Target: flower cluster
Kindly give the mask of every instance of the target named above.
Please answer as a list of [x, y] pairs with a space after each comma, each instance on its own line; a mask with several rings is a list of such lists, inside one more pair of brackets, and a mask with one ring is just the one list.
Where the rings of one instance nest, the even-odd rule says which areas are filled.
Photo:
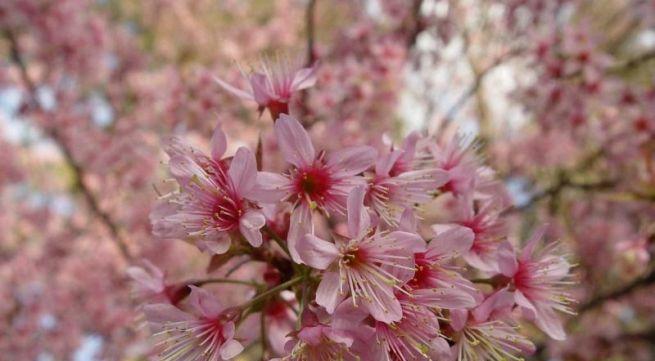
[[[175, 138], [168, 142], [169, 168], [180, 189], [162, 197], [150, 216], [156, 237], [184, 240], [211, 256], [210, 272], [224, 272], [226, 277], [168, 283], [163, 273], [152, 266], [130, 269], [146, 304], [143, 309], [152, 330], [160, 340], [161, 356], [167, 360], [229, 360], [242, 352], [247, 344], [260, 346], [263, 358], [282, 360], [495, 360], [518, 359], [536, 348], [519, 330], [519, 320], [531, 321], [553, 339], [566, 338], [558, 313], [572, 313], [568, 291], [570, 264], [556, 252], [555, 242], [539, 248], [544, 229], [536, 233], [518, 253], [503, 228], [502, 211], [506, 206], [506, 195], [487, 168], [480, 165], [473, 148], [456, 139], [446, 142], [412, 133], [399, 145], [380, 149], [365, 145], [330, 151], [318, 150], [302, 124], [278, 104], [300, 88], [299, 83], [312, 82], [312, 69], [282, 71], [273, 75], [269, 67], [265, 77], [257, 73], [250, 77], [254, 96], [261, 109], [268, 107], [274, 120], [273, 129], [281, 158], [288, 164], [282, 172], [269, 171], [256, 152], [240, 146], [232, 157], [226, 157], [227, 137], [219, 125], [212, 135], [209, 156]], [[255, 288], [233, 304], [207, 287], [214, 284]], [[222, 82], [223, 87], [246, 99], [245, 94]], [[259, 332], [253, 335], [252, 319], [259, 319]], [[231, 277], [239, 267], [243, 278]]]

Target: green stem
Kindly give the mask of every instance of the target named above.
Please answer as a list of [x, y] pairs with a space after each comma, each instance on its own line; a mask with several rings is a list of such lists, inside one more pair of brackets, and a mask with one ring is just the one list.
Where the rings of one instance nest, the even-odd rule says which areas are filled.
[[270, 296], [288, 288], [294, 285], [299, 283], [305, 279], [305, 276], [299, 276], [288, 281], [278, 285], [259, 294], [255, 297], [242, 306], [243, 309], [246, 309], [255, 304], [265, 299]]
[[200, 286], [207, 284], [215, 283], [234, 284], [249, 286], [254, 287], [260, 287], [261, 285], [255, 282], [251, 281], [246, 281], [234, 279], [218, 278], [209, 278], [211, 279], [194, 280], [186, 282], [186, 284]]

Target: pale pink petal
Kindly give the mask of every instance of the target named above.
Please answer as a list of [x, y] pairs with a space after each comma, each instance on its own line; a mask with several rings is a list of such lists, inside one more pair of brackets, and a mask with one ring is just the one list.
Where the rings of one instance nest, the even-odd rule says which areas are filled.
[[316, 291], [316, 302], [321, 306], [325, 308], [328, 313], [333, 314], [337, 306], [344, 298], [344, 296], [340, 289], [340, 281], [338, 272], [334, 272], [328, 271], [323, 274], [323, 277]]
[[538, 327], [552, 338], [556, 340], [566, 340], [566, 334], [563, 327], [563, 323], [553, 309], [547, 306], [537, 306], [537, 313], [535, 322]]
[[475, 236], [473, 232], [470, 228], [454, 224], [448, 225], [432, 226], [432, 230], [435, 232], [436, 236], [430, 243], [428, 247], [428, 253], [431, 255], [448, 255], [452, 257], [463, 254], [469, 250], [473, 244]]
[[451, 351], [450, 347], [448, 343], [444, 338], [440, 337], [435, 337], [430, 344], [430, 350], [429, 352], [431, 359], [436, 360], [443, 360], [441, 361], [449, 360], [451, 356]]
[[218, 84], [224, 89], [229, 92], [238, 97], [247, 100], [255, 100], [252, 94], [237, 88], [217, 77], [213, 77], [217, 84]]
[[529, 259], [533, 253], [538, 243], [544, 235], [549, 226], [545, 225], [540, 227], [536, 230], [534, 232], [530, 238], [526, 243], [525, 247], [524, 247], [521, 255], [521, 259]]
[[220, 348], [220, 355], [223, 360], [228, 360], [233, 358], [240, 354], [244, 349], [243, 345], [234, 339], [230, 339], [225, 342]]
[[369, 298], [361, 298], [362, 306], [366, 308], [373, 318], [381, 322], [387, 323], [391, 323], [400, 321], [402, 317], [402, 308], [400, 303], [394, 294], [392, 288], [380, 287], [379, 285], [376, 287], [372, 287], [370, 290], [374, 295]]
[[201, 251], [207, 252], [213, 254], [221, 254], [225, 253], [229, 250], [231, 243], [230, 237], [226, 234], [222, 232], [218, 233], [218, 231], [216, 237], [212, 237], [208, 239], [199, 240], [196, 244]]
[[497, 257], [499, 269], [502, 274], [508, 277], [513, 277], [516, 273], [518, 269], [518, 262], [514, 250], [512, 246], [509, 242], [505, 241], [498, 247]]
[[336, 309], [333, 315], [332, 320], [332, 327], [339, 329], [351, 329], [356, 326], [359, 326], [362, 321], [369, 315], [362, 308], [354, 306], [352, 299], [349, 298], [342, 301]]
[[239, 223], [239, 229], [241, 233], [246, 239], [252, 247], [257, 247], [261, 246], [262, 242], [262, 235], [260, 229], [266, 224], [266, 220], [264, 216], [260, 211], [254, 210], [249, 210], [240, 218]]
[[430, 289], [420, 289], [413, 291], [413, 295], [420, 304], [428, 306], [447, 309], [466, 308], [470, 308], [476, 305], [475, 299], [468, 293], [457, 289], [447, 288], [434, 288]]
[[395, 249], [400, 249], [407, 252], [417, 253], [426, 251], [426, 244], [424, 240], [418, 234], [408, 232], [400, 231], [389, 232], [386, 238], [390, 239]]
[[250, 77], [250, 84], [253, 91], [253, 96], [255, 101], [261, 106], [266, 106], [274, 98], [268, 89], [268, 80], [265, 74], [257, 73], [253, 73]]
[[388, 176], [391, 170], [398, 159], [403, 155], [403, 151], [397, 150], [388, 154], [380, 156], [377, 161], [375, 165], [375, 169], [376, 175], [381, 176]]
[[472, 313], [476, 321], [481, 322], [487, 321], [492, 313], [495, 311], [506, 310], [510, 308], [514, 305], [514, 298], [512, 293], [508, 292], [506, 288], [503, 288], [486, 298]]
[[295, 245], [296, 251], [303, 263], [304, 263], [314, 268], [322, 270], [327, 269], [330, 264], [335, 260], [339, 253], [339, 251], [333, 243], [323, 240], [311, 234], [306, 234], [297, 241]]
[[147, 271], [140, 267], [131, 266], [127, 268], [126, 273], [141, 286], [145, 288], [154, 292], [159, 292], [163, 291], [165, 287], [163, 281], [163, 274], [158, 275], [154, 275], [147, 272]]
[[537, 311], [535, 307], [531, 301], [520, 291], [516, 290], [514, 293], [514, 299], [517, 305], [522, 308], [523, 312], [527, 318], [534, 321], [537, 315]]
[[364, 206], [364, 198], [366, 194], [366, 190], [365, 186], [356, 186], [348, 196], [347, 201], [348, 229], [350, 237], [359, 238], [366, 232], [370, 226], [370, 218], [368, 212]]
[[211, 155], [214, 160], [219, 161], [223, 156], [227, 148], [227, 139], [225, 134], [222, 130], [219, 123], [214, 130], [211, 140]]
[[296, 244], [305, 234], [312, 233], [312, 219], [311, 212], [308, 205], [302, 203], [292, 211], [290, 219], [289, 229], [287, 237], [287, 241], [290, 254], [294, 262], [298, 263], [302, 263], [302, 259], [298, 253]]
[[454, 309], [450, 311], [450, 326], [456, 331], [461, 331], [465, 327], [468, 316], [468, 311], [465, 309]]
[[406, 208], [401, 215], [398, 227], [399, 230], [412, 233], [416, 233], [418, 229], [418, 220], [415, 215], [413, 210], [410, 208]]
[[375, 149], [369, 146], [360, 146], [356, 147], [352, 147], [329, 153], [326, 163], [342, 176], [352, 176], [363, 172], [372, 166], [375, 160], [376, 154]]
[[315, 156], [315, 150], [308, 134], [299, 122], [294, 118], [285, 114], [281, 114], [274, 126], [275, 131], [280, 149], [286, 161], [300, 168], [313, 163]]
[[276, 173], [266, 172], [257, 172], [257, 183], [253, 190], [245, 197], [264, 203], [277, 203], [289, 195], [291, 184], [288, 178]]
[[228, 174], [236, 191], [239, 195], [243, 195], [247, 194], [254, 189], [257, 182], [257, 174], [256, 161], [254, 155], [246, 147], [240, 147], [233, 158], [228, 171]]
[[189, 305], [201, 316], [209, 318], [217, 317], [224, 309], [223, 305], [219, 301], [213, 294], [202, 288], [191, 285], [188, 287], [192, 290], [188, 298]]
[[172, 156], [169, 162], [170, 171], [173, 176], [179, 181], [182, 186], [186, 186], [191, 178], [195, 181], [198, 182], [202, 185], [208, 187], [213, 187], [213, 182], [208, 177], [203, 169], [195, 162], [187, 156]]
[[545, 266], [543, 271], [546, 276], [550, 278], [556, 279], [560, 279], [566, 277], [569, 273], [571, 266], [569, 262], [563, 257], [559, 256], [545, 256], [541, 261]]
[[315, 63], [310, 67], [300, 69], [295, 73], [293, 81], [290, 88], [294, 91], [305, 89], [311, 87], [315, 84], [317, 79], [316, 74], [317, 67]]
[[190, 321], [195, 318], [191, 315], [182, 311], [176, 307], [170, 304], [148, 304], [143, 307], [143, 311], [145, 315], [148, 325], [153, 333], [158, 333], [164, 330], [167, 326], [169, 324], [173, 322]]

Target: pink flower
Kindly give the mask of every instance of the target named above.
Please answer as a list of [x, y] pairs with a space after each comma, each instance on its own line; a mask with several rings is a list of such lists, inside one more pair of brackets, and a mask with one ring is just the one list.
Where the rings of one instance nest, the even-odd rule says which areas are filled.
[[449, 180], [440, 189], [445, 192], [451, 192], [457, 196], [467, 194], [471, 194], [475, 189], [478, 170], [478, 161], [473, 153], [474, 149], [474, 145], [462, 146], [458, 140], [455, 140], [442, 145], [434, 143], [429, 145], [428, 149], [429, 153], [430, 165], [442, 169], [448, 173]]
[[283, 114], [275, 124], [275, 130], [284, 159], [293, 166], [287, 175], [282, 175], [261, 171], [258, 176], [260, 184], [258, 198], [261, 202], [276, 202], [286, 198], [295, 204], [291, 217], [288, 235], [289, 248], [294, 261], [301, 263], [294, 245], [300, 237], [311, 232], [311, 210], [318, 208], [327, 213], [333, 212], [343, 214], [345, 209], [346, 199], [353, 187], [364, 182], [363, 178], [356, 176], [371, 166], [375, 157], [375, 150], [367, 146], [348, 148], [328, 154], [324, 152], [316, 152], [308, 134], [296, 119]]
[[514, 303], [512, 296], [506, 289], [502, 289], [487, 297], [478, 307], [471, 311], [460, 309], [450, 311], [450, 326], [454, 332], [453, 339], [457, 341], [451, 349], [450, 360], [457, 361], [489, 361], [524, 360], [515, 354], [530, 354], [534, 352], [535, 346], [527, 339], [517, 332], [517, 328], [504, 322], [501, 318], [506, 317]]
[[385, 222], [390, 225], [395, 225], [404, 209], [413, 207], [417, 204], [428, 203], [433, 197], [432, 192], [448, 181], [448, 174], [440, 169], [432, 168], [417, 170], [413, 169], [414, 156], [416, 144], [419, 138], [418, 133], [412, 133], [406, 138], [402, 149], [396, 149], [379, 157], [375, 166], [375, 174], [371, 176], [369, 190], [366, 199], [367, 204], [380, 215]]
[[338, 307], [331, 325], [321, 321], [316, 313], [309, 308], [304, 309], [301, 318], [301, 326], [299, 330], [291, 334], [293, 338], [285, 347], [288, 355], [271, 361], [312, 361], [335, 360], [350, 360], [354, 361], [358, 359], [349, 349], [352, 345], [355, 337], [362, 333], [370, 330], [361, 323], [364, 316], [360, 313], [352, 312], [345, 302]]
[[521, 307], [530, 319], [534, 320], [537, 326], [552, 338], [558, 340], [564, 340], [566, 336], [562, 323], [555, 311], [571, 314], [575, 313], [569, 306], [573, 301], [567, 290], [570, 265], [563, 257], [551, 254], [558, 244], [552, 243], [544, 248], [539, 252], [535, 252], [537, 244], [544, 234], [545, 229], [543, 228], [534, 233], [517, 259], [511, 244], [504, 242], [499, 249], [499, 262], [500, 270], [504, 276], [510, 277], [515, 290], [514, 297], [517, 305]]
[[227, 161], [220, 159], [225, 150], [225, 137], [218, 127], [212, 139], [212, 154], [211, 158], [192, 150], [175, 147], [169, 151], [171, 172], [182, 188], [182, 192], [172, 194], [164, 198], [151, 215], [155, 235], [167, 239], [181, 239], [193, 242], [201, 249], [215, 254], [225, 253], [229, 249], [232, 238], [241, 235], [254, 247], [259, 247], [262, 243], [262, 236], [260, 230], [265, 224], [265, 216], [251, 201], [256, 193], [257, 173], [255, 159], [252, 153], [245, 147], [239, 148], [227, 168]]
[[258, 104], [260, 113], [267, 108], [271, 114], [272, 119], [276, 121], [280, 114], [289, 114], [289, 103], [294, 93], [300, 90], [308, 88], [314, 85], [316, 81], [316, 66], [303, 68], [288, 59], [278, 59], [278, 62], [261, 61], [261, 66], [259, 70], [254, 72], [248, 76], [250, 91], [245, 91], [237, 88], [216, 77], [217, 83], [226, 90], [240, 98], [256, 102]]
[[325, 271], [316, 293], [316, 302], [331, 314], [342, 299], [350, 294], [354, 306], [363, 306], [376, 320], [388, 323], [401, 320], [402, 314], [401, 306], [395, 294], [395, 290], [402, 291], [402, 286], [412, 277], [414, 270], [414, 252], [422, 252], [425, 248], [425, 243], [418, 235], [401, 231], [385, 232], [375, 231], [370, 228], [370, 221], [368, 212], [363, 205], [365, 190], [364, 186], [357, 186], [348, 197], [348, 231], [350, 238], [343, 240], [337, 237], [336, 244], [321, 239], [311, 234], [307, 234], [297, 242], [297, 252], [302, 261], [312, 267]]
[[411, 298], [406, 297], [402, 297], [401, 304], [403, 315], [402, 319], [398, 322], [392, 324], [376, 321], [375, 326], [376, 335], [374, 347], [380, 347], [385, 360], [397, 360], [401, 361], [416, 360], [429, 360], [430, 350], [435, 343], [442, 342], [436, 339], [440, 338], [440, 328], [437, 316], [427, 307], [415, 304]]
[[161, 356], [162, 360], [192, 360], [207, 361], [228, 360], [238, 355], [243, 349], [243, 345], [234, 339], [235, 330], [234, 315], [230, 310], [226, 310], [209, 292], [191, 285], [191, 291], [188, 301], [190, 312], [185, 312], [169, 304], [159, 304], [145, 305], [144, 310], [147, 321], [155, 335], [162, 339], [160, 343], [162, 347]]
[[470, 196], [466, 196], [457, 200], [456, 213], [453, 223], [469, 228], [473, 232], [474, 236], [473, 242], [468, 251], [463, 254], [464, 258], [468, 264], [480, 270], [488, 272], [497, 271], [498, 267], [497, 262], [497, 250], [501, 240], [506, 231], [505, 226], [502, 222], [499, 216], [501, 210], [493, 200], [485, 200], [479, 201], [480, 205], [476, 207]]
[[415, 303], [423, 304], [427, 306], [450, 309], [455, 308], [469, 308], [474, 306], [478, 297], [478, 292], [474, 285], [460, 274], [458, 268], [449, 264], [469, 250], [473, 241], [473, 233], [467, 228], [459, 226], [432, 226], [437, 236], [427, 245], [427, 251], [415, 254], [416, 270], [413, 277], [407, 284], [407, 288], [411, 290], [412, 297]]
[[163, 301], [167, 299], [166, 292], [165, 276], [162, 271], [148, 260], [143, 260], [144, 267], [131, 266], [127, 268], [126, 272], [135, 282], [135, 293], [139, 299], [152, 301]]

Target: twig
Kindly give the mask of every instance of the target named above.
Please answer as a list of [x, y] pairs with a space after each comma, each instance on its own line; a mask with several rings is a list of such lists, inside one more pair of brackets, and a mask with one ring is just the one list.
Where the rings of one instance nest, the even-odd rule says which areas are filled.
[[[119, 227], [112, 219], [108, 213], [101, 209], [98, 201], [93, 193], [84, 181], [85, 176], [85, 172], [81, 164], [75, 160], [72, 151], [68, 146], [62, 136], [56, 128], [52, 127], [40, 126], [45, 134], [52, 139], [62, 152], [65, 162], [69, 165], [73, 172], [74, 182], [75, 186], [82, 194], [91, 211], [110, 232], [112, 241], [116, 244], [121, 254], [127, 261], [131, 261], [133, 257], [130, 252], [126, 241], [122, 238]], [[21, 54], [17, 39], [11, 30], [5, 29], [4, 33], [9, 42], [12, 61], [18, 66], [21, 79], [27, 89], [31, 104], [36, 107], [40, 108], [45, 112], [46, 110], [41, 107], [37, 97], [37, 89], [36, 85], [29, 75], [26, 64]]]
[[650, 285], [655, 284], [655, 267], [652, 267], [650, 271], [643, 276], [638, 278], [625, 286], [613, 291], [596, 297], [578, 307], [578, 315], [595, 308], [610, 300], [618, 299], [630, 294], [636, 290]]
[[485, 77], [494, 69], [502, 64], [508, 59], [519, 53], [520, 49], [515, 49], [496, 59], [493, 63], [477, 73], [473, 82], [446, 112], [444, 118], [435, 133], [437, 134], [442, 130], [450, 123], [452, 122], [459, 112], [479, 89]]
[[236, 279], [220, 278], [208, 278], [210, 279], [192, 280], [183, 282], [188, 285], [201, 286], [208, 284], [216, 283], [231, 284], [241, 285], [255, 287], [260, 287], [261, 285], [255, 282], [251, 281], [245, 281]]
[[316, 0], [309, 0], [306, 8], [305, 21], [306, 30], [307, 38], [307, 66], [311, 66], [315, 61], [316, 54], [315, 53], [315, 16]]

